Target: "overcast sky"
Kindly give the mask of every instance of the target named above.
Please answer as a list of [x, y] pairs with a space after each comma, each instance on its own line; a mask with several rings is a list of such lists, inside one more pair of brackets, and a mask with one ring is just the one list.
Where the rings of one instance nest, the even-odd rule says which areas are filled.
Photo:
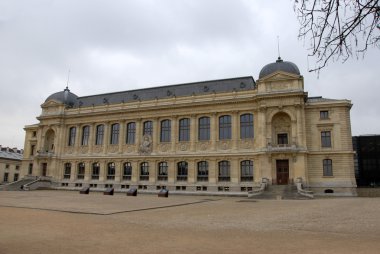
[[280, 36], [280, 54], [283, 59], [296, 63], [305, 79], [305, 90], [312, 96], [340, 99], [350, 99], [354, 105], [351, 111], [352, 135], [380, 134], [379, 66], [380, 50], [371, 48], [364, 59], [351, 59], [344, 64], [340, 62], [332, 62], [318, 75], [308, 72], [308, 64], [313, 67], [313, 59], [307, 58], [308, 43], [297, 38], [299, 25], [290, 0], [270, 0], [262, 1], [240, 0], [52, 0], [0, 0], [0, 145], [22, 148], [24, 144], [24, 126], [38, 122], [36, 118], [41, 112], [40, 106], [49, 95], [65, 89], [69, 68], [70, 74], [69, 89], [79, 96], [182, 83], [252, 75], [257, 80], [261, 67], [277, 59], [277, 36]]

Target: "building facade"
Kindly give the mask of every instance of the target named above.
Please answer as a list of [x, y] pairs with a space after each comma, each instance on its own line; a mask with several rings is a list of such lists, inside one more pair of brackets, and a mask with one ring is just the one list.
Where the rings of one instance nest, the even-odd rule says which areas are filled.
[[355, 170], [356, 178], [358, 186], [362, 186], [364, 187], [368, 186], [373, 187], [380, 187], [380, 135], [366, 135], [364, 136], [357, 136], [353, 137], [353, 143], [354, 151], [356, 152], [355, 157]]
[[134, 187], [144, 190], [157, 190], [163, 188], [176, 191], [203, 192], [244, 192], [254, 189], [266, 178], [272, 185], [293, 184], [297, 179], [316, 193], [332, 192], [344, 195], [354, 195], [356, 186], [354, 171], [350, 116], [351, 101], [347, 100], [326, 99], [321, 97], [309, 97], [304, 90], [304, 81], [296, 65], [279, 59], [275, 62], [267, 65], [261, 70], [257, 83], [251, 76], [142, 89], [98, 95], [78, 97], [67, 88], [48, 97], [42, 105], [42, 111], [37, 124], [26, 126], [25, 150], [23, 162], [23, 175], [49, 176], [57, 188], [71, 188], [89, 186], [93, 188], [114, 187], [116, 191]]
[[22, 155], [23, 151], [16, 148], [2, 147], [0, 144], [0, 184], [5, 184], [17, 181], [20, 179], [21, 166], [22, 162], [23, 154]]

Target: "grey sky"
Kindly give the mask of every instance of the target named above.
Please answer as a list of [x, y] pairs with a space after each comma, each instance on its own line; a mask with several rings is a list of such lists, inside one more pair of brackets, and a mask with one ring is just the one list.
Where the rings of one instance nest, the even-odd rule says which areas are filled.
[[80, 96], [148, 87], [252, 75], [257, 80], [260, 69], [266, 64], [275, 61], [277, 57], [277, 35], [280, 36], [281, 58], [296, 63], [305, 79], [305, 90], [312, 96], [323, 96], [329, 98], [350, 99], [354, 105], [351, 111], [352, 131], [354, 135], [380, 133], [379, 81], [378, 76], [380, 50], [371, 48], [364, 59], [350, 59], [344, 65], [340, 62], [331, 63], [323, 70], [318, 78], [316, 74], [307, 72], [308, 62], [312, 67], [313, 59], [307, 59], [307, 42], [297, 40], [298, 24], [291, 1], [210, 0], [61, 0], [0, 0], [0, 145], [23, 147], [25, 125], [37, 123], [36, 117], [42, 112], [40, 106], [49, 95], [66, 87], [68, 69], [71, 69], [69, 86], [72, 92]]

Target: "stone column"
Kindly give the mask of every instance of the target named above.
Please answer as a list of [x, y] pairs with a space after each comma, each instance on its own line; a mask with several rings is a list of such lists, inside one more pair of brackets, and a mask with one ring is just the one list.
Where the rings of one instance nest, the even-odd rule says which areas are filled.
[[219, 130], [218, 129], [218, 118], [216, 112], [212, 113], [210, 121], [210, 130], [211, 146], [211, 150], [216, 150]]
[[153, 132], [152, 136], [153, 148], [153, 153], [157, 153], [158, 151], [158, 144], [160, 141], [160, 123], [158, 118], [155, 118], [153, 121]]
[[238, 148], [238, 142], [240, 138], [240, 129], [239, 113], [238, 111], [234, 111], [232, 115], [232, 149], [235, 150]]
[[120, 154], [123, 153], [123, 145], [126, 144], [126, 123], [127, 122], [123, 121], [119, 123], [119, 152]]
[[178, 138], [178, 129], [177, 124], [178, 120], [177, 116], [173, 116], [171, 120], [171, 150], [173, 154], [176, 152], [176, 145]]
[[115, 163], [115, 179], [114, 181], [116, 182], [120, 182], [121, 178], [121, 169], [122, 165], [121, 161], [117, 161], [113, 162]]
[[75, 139], [74, 150], [76, 154], [79, 153], [79, 149], [81, 140], [81, 135], [82, 131], [81, 130], [81, 126], [79, 125], [77, 125], [75, 126], [76, 130], [76, 134]]
[[107, 123], [104, 123], [104, 128], [103, 145], [103, 154], [106, 154], [108, 152], [108, 148], [110, 139], [109, 128], [109, 122], [105, 122]]
[[174, 184], [176, 181], [175, 182], [176, 176], [176, 164], [174, 159], [170, 159], [169, 161], [168, 159], [168, 183]]
[[94, 123], [93, 123], [89, 125], [90, 127], [90, 133], [88, 147], [89, 145], [89, 154], [92, 154], [94, 145], [95, 145], [95, 138], [96, 132], [96, 128]]
[[230, 162], [230, 173], [231, 183], [239, 183], [239, 178], [240, 172], [239, 174], [240, 169], [239, 165], [238, 160], [237, 158], [233, 158], [229, 160]]
[[85, 172], [84, 181], [89, 181], [91, 178], [91, 162], [88, 161], [83, 163], [85, 163]]
[[190, 150], [191, 152], [195, 152], [196, 151], [197, 135], [198, 125], [198, 121], [196, 115], [191, 115], [190, 126]]
[[137, 119], [136, 121], [136, 125], [135, 142], [135, 152], [138, 153], [139, 147], [141, 143], [142, 137], [142, 121], [141, 119]]
[[155, 160], [150, 160], [149, 163], [149, 183], [151, 184], [155, 184], [157, 179], [157, 161]]
[[209, 169], [209, 183], [212, 184], [216, 184], [218, 181], [218, 168], [217, 162], [215, 158], [211, 158], [208, 162], [209, 166], [208, 171]]
[[192, 160], [188, 160], [188, 183], [193, 184], [196, 182], [196, 164], [194, 160], [195, 159], [190, 159]]
[[139, 161], [133, 161], [131, 162], [132, 168], [132, 177], [131, 179], [132, 183], [137, 183], [139, 178], [138, 179], [139, 175]]

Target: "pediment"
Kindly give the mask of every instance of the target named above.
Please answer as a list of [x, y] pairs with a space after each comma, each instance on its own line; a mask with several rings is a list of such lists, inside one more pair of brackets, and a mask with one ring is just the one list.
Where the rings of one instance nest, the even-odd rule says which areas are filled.
[[42, 108], [53, 107], [58, 107], [62, 105], [62, 103], [54, 100], [48, 100], [50, 101], [44, 102], [41, 106]]
[[296, 79], [300, 78], [300, 75], [290, 73], [281, 71], [277, 71], [273, 73], [264, 77], [259, 80], [263, 82], [272, 81], [281, 80]]

